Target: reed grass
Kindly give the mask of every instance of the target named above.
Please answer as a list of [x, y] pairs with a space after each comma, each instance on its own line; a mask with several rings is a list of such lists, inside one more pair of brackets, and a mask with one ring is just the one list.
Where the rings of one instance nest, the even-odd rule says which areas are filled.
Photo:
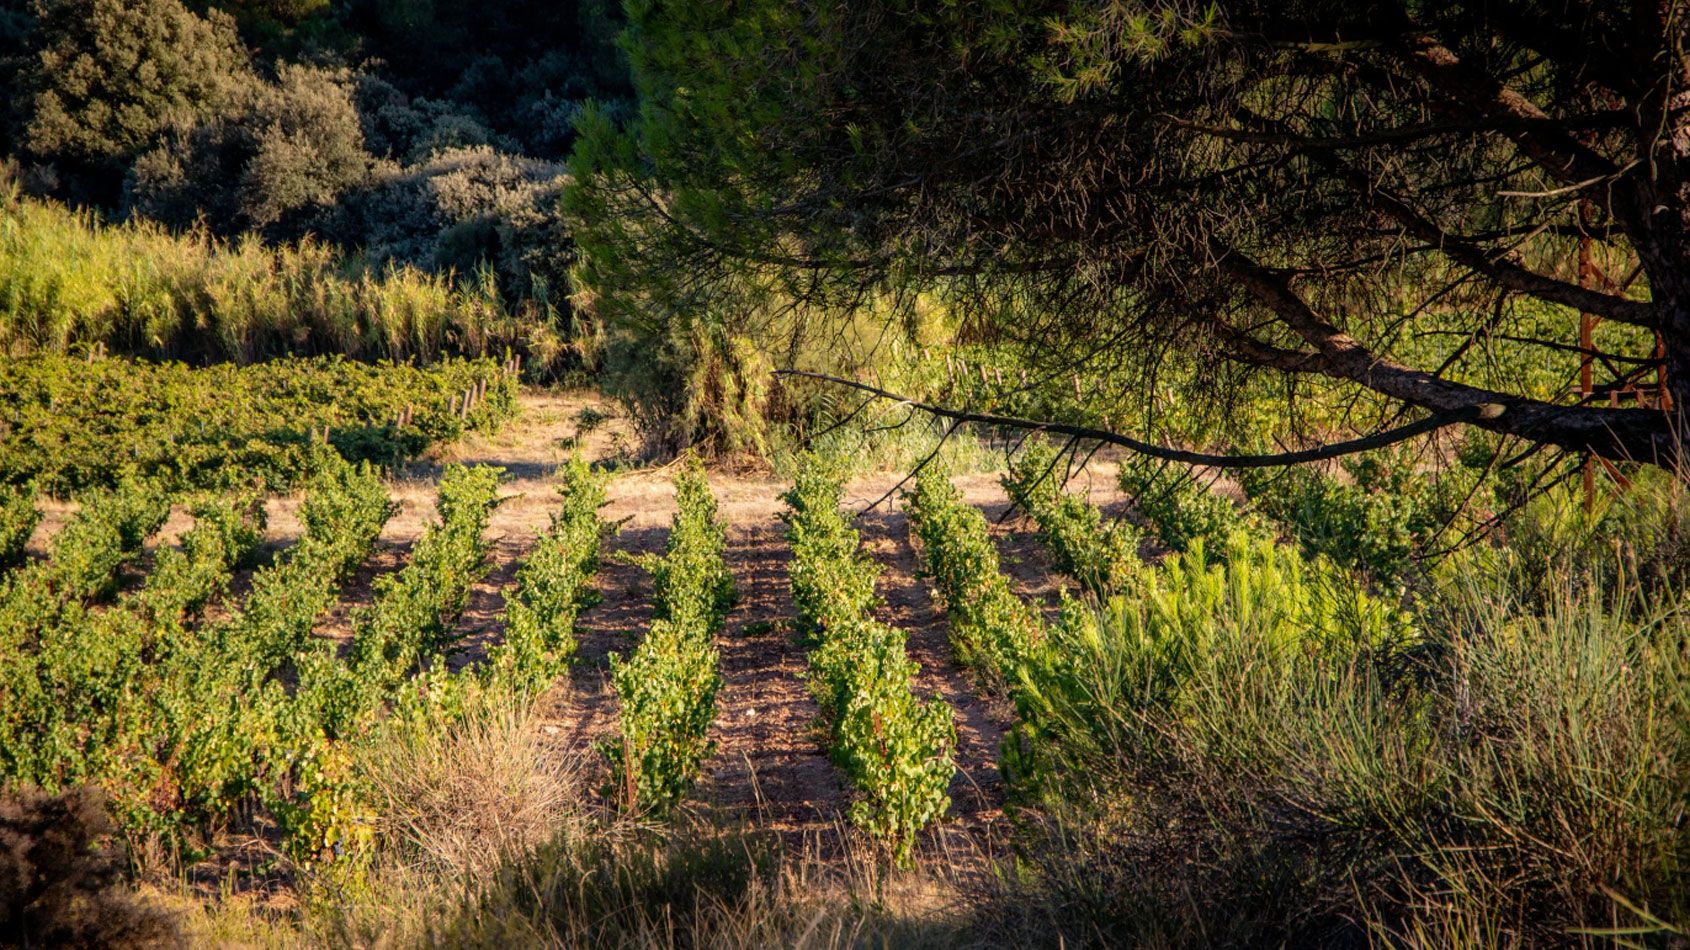
[[507, 313], [490, 272], [460, 277], [395, 265], [373, 271], [317, 239], [269, 246], [252, 235], [227, 242], [200, 228], [178, 234], [144, 219], [111, 224], [93, 212], [26, 198], [0, 183], [0, 352], [15, 355], [44, 351], [67, 352], [102, 343], [112, 351], [195, 362], [227, 360], [249, 363], [284, 355], [341, 354], [354, 359], [434, 360], [445, 354], [483, 354], [550, 338], [547, 315]]

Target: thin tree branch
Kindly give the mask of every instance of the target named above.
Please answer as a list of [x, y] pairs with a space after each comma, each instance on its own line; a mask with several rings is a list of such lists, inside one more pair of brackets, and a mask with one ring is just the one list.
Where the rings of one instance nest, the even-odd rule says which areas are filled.
[[960, 423], [968, 422], [1022, 429], [1035, 429], [1122, 446], [1137, 453], [1166, 461], [1231, 469], [1276, 467], [1328, 460], [1388, 446], [1447, 426], [1496, 418], [1505, 412], [1500, 404], [1479, 404], [1441, 411], [1419, 421], [1365, 437], [1291, 452], [1257, 455], [1225, 455], [1170, 448], [1097, 428], [956, 409], [919, 401], [868, 384], [838, 376], [784, 368], [773, 373], [778, 377], [802, 377], [850, 387], [953, 421], [952, 431]]

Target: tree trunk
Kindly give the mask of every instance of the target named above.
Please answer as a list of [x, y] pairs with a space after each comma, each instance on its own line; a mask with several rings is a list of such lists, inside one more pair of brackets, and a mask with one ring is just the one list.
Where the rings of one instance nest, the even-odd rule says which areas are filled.
[[1665, 377], [1665, 392], [1670, 400], [1669, 424], [1682, 446], [1690, 437], [1690, 262], [1685, 268], [1672, 276], [1666, 288], [1654, 288], [1655, 305], [1661, 317], [1661, 338]]

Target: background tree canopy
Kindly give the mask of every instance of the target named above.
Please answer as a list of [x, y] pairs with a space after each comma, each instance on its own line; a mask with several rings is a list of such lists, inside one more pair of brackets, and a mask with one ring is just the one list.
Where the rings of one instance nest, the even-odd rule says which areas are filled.
[[[640, 326], [710, 306], [748, 320], [801, 311], [803, 333], [830, 333], [838, 315], [867, 302], [938, 294], [959, 316], [963, 336], [1010, 345], [1051, 375], [1082, 371], [1114, 381], [1103, 399], [1137, 400], [1175, 367], [1221, 400], [1266, 373], [1283, 379], [1289, 401], [1313, 383], [1352, 393], [1351, 429], [1367, 429], [1419, 414], [1494, 406], [1477, 425], [1536, 443], [1643, 461], [1673, 462], [1690, 392], [1690, 136], [1685, 128], [1686, 3], [1476, 2], [1181, 0], [982, 2], [766, 0], [730, 5], [632, 3], [627, 39], [640, 111], [627, 125], [602, 115], [584, 122], [569, 199], [586, 259], [579, 274], [607, 319]], [[1588, 396], [1568, 395], [1583, 356], [1600, 376]], [[1579, 312], [1602, 322], [1582, 343]]]
[[411, 266], [479, 284], [513, 307], [532, 302], [537, 311], [563, 314], [571, 246], [557, 201], [577, 117], [589, 97], [611, 116], [622, 113], [631, 90], [615, 39], [622, 23], [616, 6], [596, 0], [560, 3], [513, 0], [468, 4], [415, 0], [0, 0], [0, 80], [8, 91], [0, 113], [0, 197], [54, 199], [91, 210], [104, 220], [138, 219], [227, 238], [285, 242], [313, 236], [343, 252], [349, 270]]

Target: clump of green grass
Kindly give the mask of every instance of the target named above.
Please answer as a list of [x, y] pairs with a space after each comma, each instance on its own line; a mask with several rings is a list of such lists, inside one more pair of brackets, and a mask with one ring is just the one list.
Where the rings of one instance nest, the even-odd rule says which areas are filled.
[[1197, 548], [1144, 575], [1144, 588], [1093, 615], [1059, 625], [1052, 666], [1023, 691], [1020, 771], [1042, 794], [1028, 811], [1030, 864], [1038, 869], [1026, 898], [1052, 908], [1071, 938], [1179, 945], [1364, 942], [1440, 945], [1566, 943], [1594, 931], [1639, 927], [1661, 939], [1690, 922], [1683, 882], [1690, 836], [1681, 814], [1690, 794], [1690, 607], [1681, 593], [1643, 595], [1636, 583], [1601, 593], [1570, 572], [1535, 578], [1528, 598], [1515, 572], [1460, 566], [1409, 615], [1364, 593], [1347, 573], [1267, 541], [1239, 539], [1219, 565]]

